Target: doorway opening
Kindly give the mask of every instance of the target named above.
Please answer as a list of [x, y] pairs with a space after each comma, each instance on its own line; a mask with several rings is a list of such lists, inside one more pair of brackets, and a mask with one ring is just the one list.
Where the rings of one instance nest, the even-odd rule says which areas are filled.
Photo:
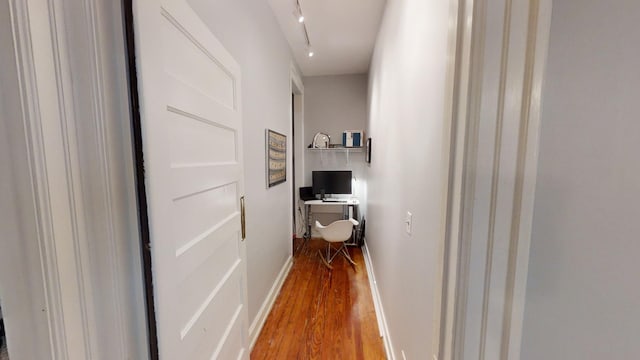
[[[296, 205], [296, 189], [297, 189], [295, 176], [296, 172], [296, 152], [294, 147], [294, 151], [292, 151], [292, 172], [294, 175], [292, 178], [292, 210], [293, 208], [292, 217], [292, 230], [294, 242], [297, 236]], [[295, 107], [295, 93], [291, 93], [291, 105], [292, 127], [292, 143], [295, 144], [296, 137], [295, 130], [296, 126], [295, 121], [296, 116]]]
[[291, 105], [291, 143], [292, 147], [291, 156], [291, 180], [292, 203], [291, 205], [292, 217], [291, 215], [292, 222], [291, 226], [292, 232], [292, 254], [296, 253], [298, 248], [299, 240], [304, 235], [304, 224], [302, 211], [302, 207], [300, 203], [300, 197], [299, 188], [305, 186], [304, 169], [304, 149], [305, 151], [304, 141], [303, 104], [304, 102], [302, 82], [296, 71], [292, 67], [291, 74]]

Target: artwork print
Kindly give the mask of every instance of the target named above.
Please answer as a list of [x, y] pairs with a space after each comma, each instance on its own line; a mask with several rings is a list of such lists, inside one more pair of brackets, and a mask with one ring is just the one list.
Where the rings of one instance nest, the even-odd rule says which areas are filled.
[[267, 171], [267, 183], [268, 187], [272, 187], [286, 181], [286, 136], [272, 130], [268, 129], [266, 131], [266, 149]]

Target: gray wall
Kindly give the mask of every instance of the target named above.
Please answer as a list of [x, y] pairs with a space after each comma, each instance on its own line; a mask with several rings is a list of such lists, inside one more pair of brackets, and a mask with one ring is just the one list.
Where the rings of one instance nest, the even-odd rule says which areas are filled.
[[[286, 183], [267, 189], [265, 177], [265, 129], [269, 128], [288, 136], [288, 149], [292, 149], [290, 129], [291, 125], [290, 111], [291, 107], [290, 70], [292, 59], [288, 45], [266, 1], [258, 0], [220, 0], [216, 1], [202, 0], [189, 0], [191, 4], [226, 48], [240, 65], [242, 73], [242, 102], [247, 229], [248, 305], [249, 321], [253, 322], [277, 276], [291, 252], [292, 216], [291, 168], [289, 163]], [[291, 160], [291, 150], [287, 156]]]
[[[304, 98], [304, 111], [305, 131], [304, 140], [306, 145], [311, 144], [316, 133], [321, 132], [328, 134], [331, 138], [331, 143], [341, 144], [343, 130], [364, 130], [367, 114], [367, 74], [358, 74], [356, 75], [319, 76], [304, 78], [305, 93]], [[311, 185], [311, 171], [316, 170], [353, 170], [356, 177], [362, 177], [364, 169], [364, 152], [350, 152], [348, 158], [344, 152], [322, 152], [305, 150], [305, 184]], [[362, 191], [354, 195], [363, 196]]]
[[640, 98], [640, 26], [640, 2], [634, 0], [554, 1], [548, 64], [544, 88], [540, 153], [523, 334], [522, 360], [638, 359], [640, 355], [640, 119], [638, 109]]
[[[439, 253], [443, 241], [448, 170], [450, 123], [450, 109], [447, 105], [451, 87], [447, 75], [451, 60], [455, 57], [449, 47], [450, 3], [445, 1], [399, 0], [388, 2], [372, 62], [369, 81], [369, 117], [367, 128], [372, 138], [372, 160], [367, 172], [367, 223], [366, 238], [394, 349], [395, 358], [403, 360], [402, 351], [408, 359], [431, 359], [436, 349], [438, 334], [437, 326], [439, 311], [439, 276], [442, 263]], [[404, 221], [407, 210], [413, 213], [413, 235], [406, 234]]]
[[331, 143], [341, 143], [343, 130], [364, 130], [367, 113], [367, 74], [358, 74], [356, 75], [316, 76], [303, 78], [305, 90], [305, 141], [307, 145], [311, 143], [316, 132], [324, 132], [331, 136]]
[[[305, 89], [304, 96], [304, 112], [305, 130], [304, 141], [307, 146], [312, 143], [314, 135], [318, 132], [327, 133], [331, 138], [331, 142], [341, 144], [343, 130], [364, 130], [367, 113], [367, 74], [361, 74], [351, 75], [321, 76], [307, 77], [303, 79]], [[303, 184], [310, 187], [312, 183], [311, 176], [313, 170], [351, 170], [357, 181], [353, 189], [353, 195], [360, 199], [362, 204], [361, 208], [364, 209], [365, 195], [363, 187], [365, 166], [364, 152], [350, 152], [347, 156], [346, 152], [318, 151], [305, 150], [305, 167]], [[341, 216], [342, 206], [331, 207], [323, 206], [314, 209], [314, 218], [325, 224], [338, 220]], [[325, 210], [329, 213], [319, 213]]]

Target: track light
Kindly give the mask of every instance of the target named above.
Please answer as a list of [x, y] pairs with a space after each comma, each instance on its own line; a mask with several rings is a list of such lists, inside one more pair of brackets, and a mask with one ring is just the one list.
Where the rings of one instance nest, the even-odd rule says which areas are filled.
[[298, 22], [302, 24], [302, 27], [305, 40], [307, 49], [307, 54], [310, 58], [314, 56], [314, 52], [312, 48], [307, 29], [305, 22], [304, 24], [305, 17], [303, 16], [299, 0], [296, 0], [296, 8], [294, 12], [294, 14], [297, 18]]
[[299, 23], [303, 23], [305, 19], [304, 14], [303, 16], [301, 8], [299, 2], [300, 1], [296, 1], [296, 10], [294, 11], [294, 15], [295, 15]]

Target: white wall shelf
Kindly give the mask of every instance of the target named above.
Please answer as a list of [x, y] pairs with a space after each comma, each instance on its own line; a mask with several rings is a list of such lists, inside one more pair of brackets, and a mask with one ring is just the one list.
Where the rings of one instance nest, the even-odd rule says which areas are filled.
[[345, 152], [349, 153], [350, 152], [362, 152], [364, 149], [364, 147], [337, 147], [333, 148], [307, 148], [308, 151], [317, 152]]
[[[336, 147], [334, 148], [308, 148], [306, 149], [309, 153], [318, 154], [321, 162], [322, 166], [327, 166], [332, 163], [337, 165], [337, 161], [343, 159], [346, 161], [346, 165], [351, 165], [351, 154], [358, 153], [363, 153], [363, 147]], [[317, 159], [317, 155], [310, 156]], [[357, 157], [357, 155], [353, 155]]]

